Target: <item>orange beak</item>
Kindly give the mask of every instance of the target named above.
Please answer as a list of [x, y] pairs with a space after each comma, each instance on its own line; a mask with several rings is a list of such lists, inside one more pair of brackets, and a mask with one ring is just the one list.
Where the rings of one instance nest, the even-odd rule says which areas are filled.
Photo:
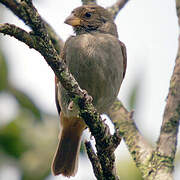
[[72, 15], [68, 16], [64, 22], [65, 23], [74, 27], [75, 26], [81, 25], [80, 24], [80, 20], [81, 22], [80, 18], [79, 18], [75, 16], [73, 15], [75, 14], [70, 14]]

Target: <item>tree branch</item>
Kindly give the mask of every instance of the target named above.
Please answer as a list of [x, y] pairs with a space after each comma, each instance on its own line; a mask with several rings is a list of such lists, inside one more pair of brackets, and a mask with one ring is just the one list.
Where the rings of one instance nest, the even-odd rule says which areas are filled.
[[86, 141], [85, 144], [88, 156], [90, 160], [93, 167], [93, 170], [95, 175], [98, 180], [103, 180], [103, 173], [101, 165], [98, 158], [93, 149], [90, 142], [88, 141]]
[[120, 10], [124, 7], [129, 0], [117, 0], [117, 2], [115, 4], [108, 8], [107, 9], [113, 16], [114, 20], [115, 19]]
[[36, 39], [33, 38], [29, 33], [22, 29], [14, 25], [6, 23], [7, 24], [0, 24], [0, 32], [4, 34], [9, 35], [14, 37], [20, 41], [24, 42], [26, 44], [31, 48], [35, 48], [34, 45], [34, 44], [36, 40]]
[[[151, 175], [155, 177], [153, 178], [161, 177], [163, 178], [166, 174], [166, 177], [172, 177], [172, 173], [174, 166], [173, 167], [174, 162], [177, 144], [177, 137], [179, 128], [180, 114], [180, 35], [179, 38], [179, 46], [174, 69], [173, 74], [171, 78], [170, 85], [169, 93], [168, 94], [167, 101], [163, 117], [163, 123], [162, 123], [160, 135], [157, 144], [156, 153], [158, 157], [161, 157], [161, 161], [158, 162], [158, 166], [162, 168], [160, 169]], [[180, 24], [180, 1], [176, 0], [177, 15], [179, 20], [179, 26]]]
[[140, 170], [143, 175], [143, 177], [145, 177], [147, 173], [147, 169], [149, 161], [150, 160], [152, 156], [153, 148], [150, 146], [139, 132], [139, 131], [136, 126], [133, 119], [132, 118], [132, 113], [127, 111], [121, 102], [117, 99], [113, 105], [111, 107], [108, 113], [116, 128], [119, 132], [119, 136], [122, 136], [128, 148], [130, 153], [136, 164], [136, 165]]
[[[18, 17], [26, 23], [24, 24], [28, 24], [27, 18], [28, 20], [28, 15], [23, 9], [23, 7], [20, 2], [19, 4], [18, 1], [6, 0], [0, 0], [0, 4], [1, 3], [7, 7], [9, 9]], [[60, 52], [63, 48], [64, 44], [61, 38], [59, 38], [59, 37], [53, 29], [47, 22], [42, 19], [41, 20], [46, 27], [47, 32], [57, 52], [60, 54]]]
[[[98, 157], [102, 167], [104, 179], [116, 179], [116, 175], [114, 169], [114, 164], [115, 160], [114, 151], [109, 147], [113, 147], [114, 140], [109, 132], [108, 128], [102, 121], [100, 115], [96, 111], [91, 102], [87, 102], [87, 94], [84, 94], [84, 91], [80, 88], [78, 84], [74, 78], [70, 73], [66, 65], [62, 60], [58, 54], [49, 38], [46, 26], [43, 20], [40, 16], [30, 0], [23, 0], [18, 3], [15, 1], [4, 0], [0, 0], [4, 5], [10, 9], [31, 28], [32, 32], [28, 33], [19, 28], [12, 25], [8, 25], [17, 31], [24, 33], [24, 37], [27, 36], [32, 39], [34, 44], [30, 43], [31, 44], [27, 43], [27, 45], [39, 51], [49, 65], [57, 76], [61, 83], [68, 92], [73, 101], [79, 106], [80, 116], [84, 119], [96, 141], [96, 146], [98, 153]], [[3, 25], [0, 32], [6, 33], [12, 35], [20, 40], [25, 43], [27, 42], [26, 38], [21, 38], [14, 33], [7, 27], [5, 32], [4, 29], [7, 25]]]
[[44, 20], [43, 21], [44, 23], [48, 34], [52, 43], [58, 54], [60, 54], [60, 53], [64, 46], [64, 42], [63, 41], [56, 33], [50, 25]]
[[94, 4], [96, 4], [96, 0], [81, 0], [83, 5]]

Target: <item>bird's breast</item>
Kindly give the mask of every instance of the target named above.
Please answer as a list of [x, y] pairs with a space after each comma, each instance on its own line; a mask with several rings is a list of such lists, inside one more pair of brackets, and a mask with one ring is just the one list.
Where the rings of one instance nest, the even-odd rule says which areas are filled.
[[[118, 94], [119, 90], [123, 77], [123, 62], [121, 48], [117, 38], [111, 35], [95, 34], [84, 34], [77, 36], [73, 37], [67, 42], [66, 47], [66, 55], [65, 59], [70, 71], [78, 82], [81, 88], [87, 90], [89, 94], [93, 97], [93, 103], [97, 110], [101, 113], [105, 112], [114, 101]], [[68, 100], [65, 91], [61, 91], [62, 96], [65, 96], [64, 100]], [[68, 103], [63, 102], [65, 110]]]

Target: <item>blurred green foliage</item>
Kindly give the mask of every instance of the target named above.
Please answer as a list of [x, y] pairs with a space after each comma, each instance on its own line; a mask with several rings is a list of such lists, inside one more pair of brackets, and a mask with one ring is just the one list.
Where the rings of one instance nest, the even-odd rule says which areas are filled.
[[42, 120], [41, 115], [42, 112], [40, 110], [35, 104], [31, 98], [25, 93], [22, 91], [17, 89], [17, 88], [10, 86], [8, 88], [9, 91], [16, 99], [21, 108], [23, 108], [29, 111], [33, 114], [37, 121], [38, 120]]
[[129, 96], [129, 100], [128, 105], [130, 110], [133, 110], [134, 109], [136, 105], [138, 92], [140, 83], [137, 81], [137, 82], [132, 89]]
[[24, 92], [23, 92], [13, 85], [12, 84], [9, 80], [8, 77], [8, 67], [4, 56], [2, 51], [0, 49], [0, 93], [4, 91], [15, 97], [20, 107], [28, 111], [33, 114], [36, 119], [37, 120], [41, 120], [41, 113], [40, 109], [36, 106], [32, 99]]
[[15, 163], [17, 168], [21, 170], [21, 180], [42, 180], [50, 174], [51, 163], [58, 139], [57, 138], [58, 130], [59, 132], [57, 117], [53, 115], [48, 115], [43, 112], [33, 101], [28, 94], [19, 89], [9, 81], [8, 74], [9, 74], [7, 62], [6, 58], [0, 49], [0, 94], [3, 94], [5, 92], [15, 99], [17, 103], [18, 113], [5, 123], [2, 124], [1, 122], [6, 122], [0, 115], [0, 167], [6, 165]]
[[8, 79], [8, 70], [6, 62], [4, 57], [0, 49], [0, 92], [4, 90], [5, 88], [6, 90]]
[[0, 127], [0, 146], [1, 150], [7, 154], [8, 155], [18, 159], [27, 149], [27, 144], [23, 141], [22, 136], [22, 132], [20, 128], [16, 122], [14, 121], [11, 122], [4, 126]]

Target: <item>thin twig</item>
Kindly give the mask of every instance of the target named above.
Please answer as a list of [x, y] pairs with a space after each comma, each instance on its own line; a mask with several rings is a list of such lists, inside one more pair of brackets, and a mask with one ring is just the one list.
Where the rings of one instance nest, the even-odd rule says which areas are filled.
[[95, 175], [98, 180], [103, 180], [103, 173], [101, 165], [97, 156], [94, 151], [90, 142], [88, 141], [86, 141], [85, 144], [88, 156], [91, 162], [93, 169]]
[[16, 26], [11, 24], [6, 23], [4, 24], [0, 24], [0, 32], [14, 37], [20, 41], [24, 42], [26, 44], [31, 48], [35, 48], [34, 45], [34, 44], [36, 40], [37, 39], [33, 39], [33, 38], [29, 33], [22, 29]]
[[124, 7], [129, 0], [118, 0], [115, 4], [108, 8], [107, 9], [113, 16], [114, 20], [115, 19], [120, 10]]

